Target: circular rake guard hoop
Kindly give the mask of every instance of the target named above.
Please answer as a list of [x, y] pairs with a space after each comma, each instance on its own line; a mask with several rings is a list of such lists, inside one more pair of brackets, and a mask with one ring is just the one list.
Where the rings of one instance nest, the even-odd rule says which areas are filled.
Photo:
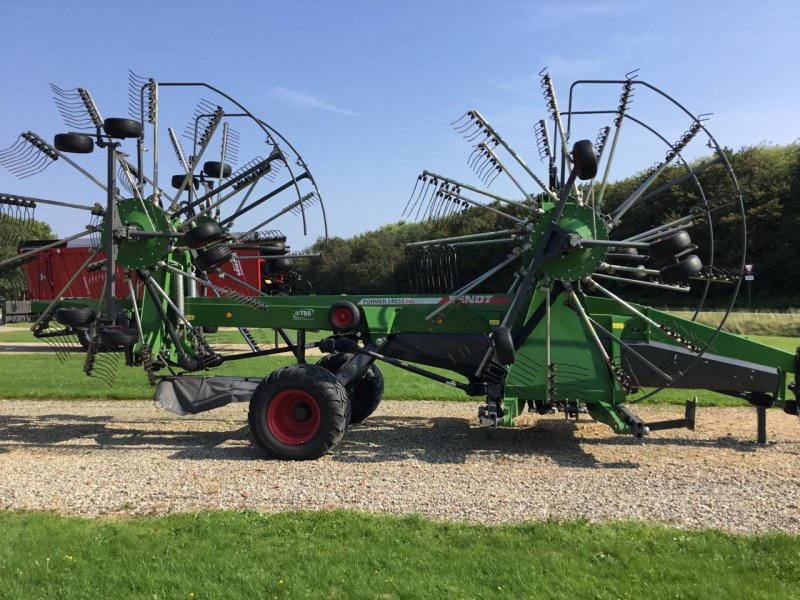
[[[624, 401], [637, 402], [669, 386], [703, 388], [700, 370], [689, 376], [705, 354], [717, 352], [716, 342], [738, 294], [746, 244], [745, 211], [738, 183], [725, 152], [705, 127], [705, 115], [696, 115], [656, 87], [630, 76], [622, 80], [585, 80], [572, 83], [566, 105], [559, 105], [552, 79], [542, 71], [541, 80], [548, 116], [534, 126], [544, 177], [537, 174], [478, 110], [471, 110], [452, 124], [473, 149], [467, 161], [483, 185], [476, 185], [424, 170], [406, 207], [405, 215], [427, 220], [442, 230], [441, 238], [410, 244], [418, 252], [483, 244], [504, 249], [483, 275], [461, 285], [426, 318], [432, 331], [443, 330], [474, 310], [472, 294], [495, 281], [501, 269], [515, 269], [509, 309], [499, 325], [512, 331], [517, 360], [507, 370], [501, 394], [515, 402], [490, 397], [486, 414], [513, 419], [528, 401], [542, 413], [556, 407], [570, 412], [585, 404], [592, 415], [620, 431], [632, 431], [632, 418], [615, 408]], [[462, 211], [484, 210], [492, 214], [498, 230], [458, 237], [451, 228]], [[692, 323], [709, 300], [725, 306], [713, 328], [701, 328]], [[486, 351], [477, 373], [491, 383], [497, 361], [496, 349]], [[689, 307], [686, 321], [646, 307], [642, 303]], [[681, 126], [659, 129], [652, 117]]]
[[[201, 369], [220, 363], [184, 312], [182, 296], [225, 297], [252, 306], [259, 303], [251, 298], [261, 294], [257, 276], [243, 275], [261, 267], [258, 259], [261, 244], [282, 243], [286, 255], [285, 236], [276, 227], [291, 227], [314, 236], [327, 238], [327, 222], [319, 190], [303, 158], [277, 130], [225, 93], [205, 83], [158, 82], [129, 73], [129, 118], [102, 118], [90, 93], [86, 89], [65, 90], [51, 85], [56, 103], [69, 129], [82, 131], [55, 134], [53, 145], [31, 131], [23, 134], [15, 145], [0, 154], [0, 162], [20, 178], [38, 173], [57, 161], [64, 174], [102, 187], [95, 205], [5, 195], [0, 198], [4, 216], [38, 204], [73, 214], [56, 214], [59, 221], [89, 221], [89, 228], [63, 240], [73, 244], [90, 237], [91, 249], [87, 260], [53, 295], [50, 307], [36, 324], [35, 333], [50, 340], [59, 332], [64, 339], [78, 335], [90, 338], [120, 325], [138, 332], [134, 343], [129, 343], [129, 363]], [[64, 326], [53, 318], [56, 309], [79, 295], [84, 299], [71, 302], [96, 312], [93, 322], [82, 327]], [[1, 264], [12, 268], [51, 250], [47, 246]], [[91, 153], [105, 152], [95, 166], [105, 164], [105, 175], [92, 175]], [[223, 276], [214, 272], [233, 258], [237, 265]], [[87, 357], [85, 370], [90, 374], [97, 357]]]

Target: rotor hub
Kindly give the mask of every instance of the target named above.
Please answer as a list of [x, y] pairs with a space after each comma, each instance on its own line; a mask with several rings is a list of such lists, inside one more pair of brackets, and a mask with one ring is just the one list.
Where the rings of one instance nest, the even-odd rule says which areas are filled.
[[[566, 281], [575, 281], [592, 274], [603, 261], [608, 249], [603, 247], [587, 247], [579, 245], [567, 248], [562, 253], [543, 262], [539, 270], [552, 279]], [[556, 225], [565, 232], [567, 236], [577, 236], [583, 240], [608, 240], [605, 224], [590, 207], [567, 203]], [[538, 247], [539, 242], [546, 232], [550, 223], [551, 209], [538, 219], [531, 233], [530, 238], [532, 248]]]
[[[138, 269], [150, 267], [166, 256], [171, 241], [169, 238], [162, 237], [144, 238], [131, 236], [127, 237], [119, 237], [115, 236], [118, 252], [116, 259], [119, 264], [127, 268]], [[170, 231], [168, 219], [164, 211], [150, 200], [141, 201], [134, 198], [118, 201], [115, 209], [118, 216], [120, 225], [131, 230], [149, 233], [164, 233]], [[106, 216], [101, 226], [101, 242], [105, 248], [108, 233]]]

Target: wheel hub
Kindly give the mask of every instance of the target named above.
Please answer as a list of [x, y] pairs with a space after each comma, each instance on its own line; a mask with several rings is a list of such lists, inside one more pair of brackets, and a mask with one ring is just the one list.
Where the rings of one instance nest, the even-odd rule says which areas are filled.
[[309, 441], [318, 432], [321, 421], [321, 416], [317, 403], [309, 393], [298, 389], [289, 389], [275, 394], [268, 407], [266, 417], [268, 429], [281, 443], [289, 445], [300, 445]]

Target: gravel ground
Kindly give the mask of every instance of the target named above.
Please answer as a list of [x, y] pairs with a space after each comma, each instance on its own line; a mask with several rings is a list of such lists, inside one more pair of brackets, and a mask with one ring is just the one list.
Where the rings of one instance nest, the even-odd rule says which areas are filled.
[[[606, 426], [588, 421], [566, 422], [559, 416], [532, 418], [518, 428], [489, 430], [476, 427], [474, 404], [431, 402], [384, 402], [374, 416], [350, 431], [334, 453], [318, 461], [296, 463], [260, 460], [248, 437], [245, 405], [233, 405], [193, 417], [177, 417], [143, 401], [0, 401], [0, 510], [53, 510], [63, 514], [96, 515], [158, 514], [207, 509], [248, 509], [269, 512], [299, 509], [350, 509], [396, 513], [420, 513], [434, 518], [494, 523], [583, 517], [590, 520], [637, 519], [688, 528], [711, 527], [735, 532], [800, 531], [800, 421], [777, 410], [769, 411], [769, 445], [756, 446], [754, 409], [698, 409], [698, 431], [658, 431], [644, 441], [613, 435]], [[638, 412], [646, 420], [680, 417], [679, 408], [643, 408]]]

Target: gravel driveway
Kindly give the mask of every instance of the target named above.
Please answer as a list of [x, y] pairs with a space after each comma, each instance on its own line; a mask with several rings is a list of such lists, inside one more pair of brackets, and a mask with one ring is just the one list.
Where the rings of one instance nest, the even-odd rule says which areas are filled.
[[[737, 532], [785, 531], [800, 534], [800, 420], [777, 411], [769, 411], [769, 445], [755, 445], [755, 409], [698, 409], [698, 431], [658, 431], [644, 441], [613, 435], [608, 427], [588, 421], [566, 422], [559, 416], [532, 418], [518, 428], [493, 430], [476, 428], [474, 403], [384, 402], [374, 416], [350, 431], [334, 453], [318, 461], [295, 463], [261, 460], [246, 431], [246, 405], [233, 405], [194, 417], [177, 417], [143, 401], [0, 401], [0, 510], [54, 510], [64, 514], [95, 515], [157, 514], [208, 509], [249, 509], [263, 511], [342, 508], [395, 513], [419, 513], [435, 518], [491, 523], [582, 517], [594, 521], [631, 518], [685, 527], [712, 527]], [[680, 408], [644, 408], [639, 411], [645, 420], [679, 417]]]

